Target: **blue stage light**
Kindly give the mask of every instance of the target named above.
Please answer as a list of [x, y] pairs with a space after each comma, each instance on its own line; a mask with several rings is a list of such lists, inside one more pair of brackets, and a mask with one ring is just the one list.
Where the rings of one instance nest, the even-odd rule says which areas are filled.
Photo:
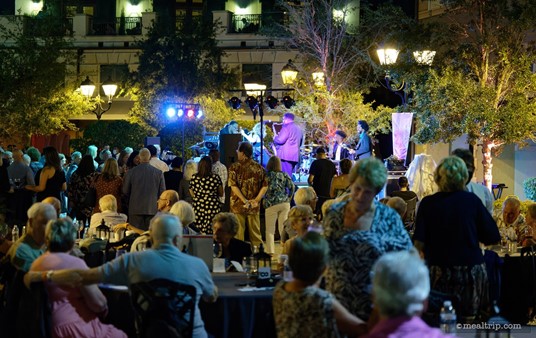
[[166, 111], [166, 115], [170, 118], [172, 118], [176, 115], [176, 111], [174, 107], [168, 107]]

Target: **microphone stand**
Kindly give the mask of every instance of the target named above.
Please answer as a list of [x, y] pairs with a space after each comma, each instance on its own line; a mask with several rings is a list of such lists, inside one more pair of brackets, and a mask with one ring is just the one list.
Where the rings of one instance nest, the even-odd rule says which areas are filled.
[[264, 92], [262, 90], [260, 93], [260, 101], [258, 105], [258, 110], [260, 118], [260, 163], [262, 167], [263, 165], [264, 141], [264, 131], [263, 133], [264, 127], [264, 122], [263, 101], [263, 96]]

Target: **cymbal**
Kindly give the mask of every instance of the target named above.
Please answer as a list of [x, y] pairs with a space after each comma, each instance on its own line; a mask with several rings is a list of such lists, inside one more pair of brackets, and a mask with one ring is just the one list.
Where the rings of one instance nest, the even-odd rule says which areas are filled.
[[317, 147], [321, 146], [320, 144], [312, 143], [308, 144], [306, 144], [301, 146], [301, 148], [310, 147]]
[[189, 149], [195, 149], [204, 147], [204, 141], [203, 141], [201, 142], [200, 142], [189, 147]]

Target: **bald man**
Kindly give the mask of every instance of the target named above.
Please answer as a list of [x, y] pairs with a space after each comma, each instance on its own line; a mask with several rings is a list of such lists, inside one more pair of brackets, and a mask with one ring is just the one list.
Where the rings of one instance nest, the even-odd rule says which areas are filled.
[[157, 202], [157, 206], [158, 212], [168, 212], [172, 209], [171, 208], [179, 199], [178, 193], [174, 190], [165, 190], [160, 196]]
[[51, 196], [49, 196], [42, 200], [42, 204], [43, 203], [49, 204], [53, 206], [56, 212], [57, 217], [59, 218], [61, 210], [61, 203], [59, 199], [55, 197]]
[[[179, 219], [173, 215], [166, 214], [155, 217], [150, 223], [150, 235], [153, 244], [152, 248], [141, 252], [125, 254], [99, 267], [87, 270], [60, 270], [46, 274], [52, 282], [65, 285], [92, 284], [103, 282], [118, 285], [129, 285], [141, 282], [146, 282], [156, 279], [167, 279], [172, 281], [194, 286], [197, 292], [193, 338], [203, 338], [207, 336], [198, 306], [200, 298], [208, 302], [215, 302], [217, 298], [217, 288], [214, 284], [207, 266], [201, 259], [182, 253], [179, 249], [182, 237], [182, 226]], [[42, 280], [42, 272], [31, 272], [25, 275], [25, 283], [29, 283]]]
[[24, 163], [23, 154], [22, 150], [13, 150], [13, 158], [14, 162], [7, 168], [8, 175], [11, 183], [11, 187], [10, 194], [8, 194], [8, 203], [10, 212], [9, 219], [10, 224], [16, 224], [20, 225], [26, 223], [27, 219], [27, 211], [32, 204], [33, 193], [23, 188], [26, 185], [35, 185], [33, 172], [32, 172], [31, 168]]

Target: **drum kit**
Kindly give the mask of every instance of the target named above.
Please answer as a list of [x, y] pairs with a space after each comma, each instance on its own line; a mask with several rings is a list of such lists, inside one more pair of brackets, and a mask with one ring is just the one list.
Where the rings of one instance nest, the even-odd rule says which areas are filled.
[[300, 159], [301, 157], [300, 165], [298, 168], [297, 172], [301, 178], [302, 175], [308, 175], [309, 173], [309, 169], [314, 159], [314, 150], [318, 147], [322, 145], [314, 143], [308, 143], [310, 144], [305, 144], [300, 147]]
[[202, 141], [189, 147], [189, 149], [193, 150], [197, 157], [202, 157], [208, 155], [210, 149], [205, 146], [205, 141]]

